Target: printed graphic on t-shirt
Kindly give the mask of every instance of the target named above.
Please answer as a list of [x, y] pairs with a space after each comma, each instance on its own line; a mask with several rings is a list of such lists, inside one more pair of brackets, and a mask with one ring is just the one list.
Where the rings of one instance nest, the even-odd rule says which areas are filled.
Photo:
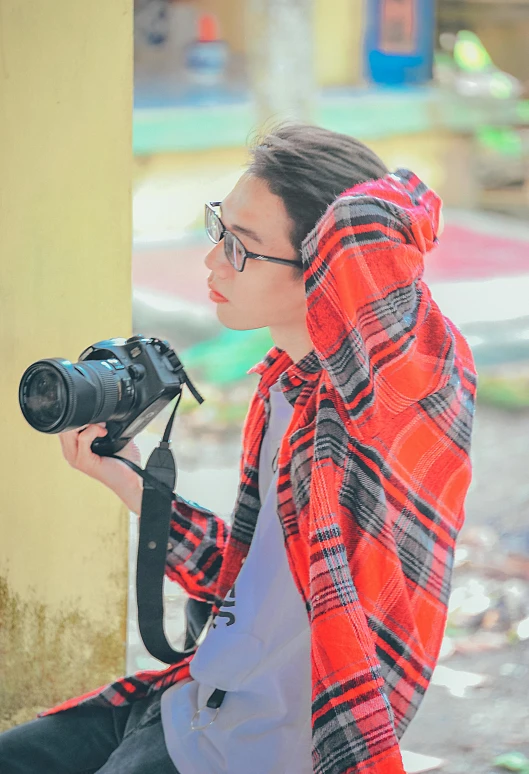
[[[212, 628], [217, 628], [218, 623], [222, 623], [227, 627], [231, 626], [236, 622], [235, 609], [235, 583], [234, 585], [225, 598], [219, 611], [212, 623]], [[279, 446], [273, 459], [271, 467], [274, 474], [277, 470], [278, 464]]]
[[236, 619], [234, 612], [229, 610], [228, 608], [235, 608], [235, 584], [225, 598], [219, 612], [212, 622], [212, 627], [216, 629], [219, 619], [226, 619], [225, 626], [230, 626], [234, 624]]

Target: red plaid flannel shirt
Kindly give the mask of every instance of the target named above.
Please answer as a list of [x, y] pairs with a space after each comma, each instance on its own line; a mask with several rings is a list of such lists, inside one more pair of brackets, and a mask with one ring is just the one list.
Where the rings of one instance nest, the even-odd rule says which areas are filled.
[[[314, 350], [296, 364], [277, 347], [254, 369], [261, 377], [244, 426], [240, 484], [231, 528], [209, 511], [179, 498], [175, 501], [166, 573], [193, 597], [213, 602], [215, 612], [234, 583], [251, 541], [259, 511], [258, 468], [260, 445], [269, 415], [269, 389], [278, 379], [295, 412], [279, 454], [278, 513], [283, 526], [288, 561], [310, 621], [312, 646], [313, 771], [319, 774], [346, 774], [350, 772], [404, 772], [398, 742], [421, 703], [436, 664], [445, 627], [456, 538], [464, 520], [464, 502], [471, 475], [469, 453], [476, 381], [471, 351], [456, 328], [442, 315], [422, 279], [424, 255], [435, 245], [441, 200], [411, 173], [401, 170], [385, 178], [356, 186], [339, 197], [305, 241], [302, 252], [307, 302], [307, 322]], [[120, 706], [179, 681], [189, 674], [190, 657], [164, 671], [138, 673], [53, 709], [53, 713], [81, 703]]]

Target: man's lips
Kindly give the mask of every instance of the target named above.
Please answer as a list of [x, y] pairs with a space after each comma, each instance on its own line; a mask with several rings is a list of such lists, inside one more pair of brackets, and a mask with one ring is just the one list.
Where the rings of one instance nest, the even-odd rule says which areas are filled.
[[229, 301], [224, 296], [214, 289], [212, 285], [208, 283], [209, 288], [210, 292], [209, 294], [212, 301], [220, 303], [221, 302], [225, 302]]

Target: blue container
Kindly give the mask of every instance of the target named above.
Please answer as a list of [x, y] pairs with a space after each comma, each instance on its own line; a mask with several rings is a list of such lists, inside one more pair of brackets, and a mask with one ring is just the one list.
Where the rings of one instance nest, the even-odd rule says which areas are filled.
[[367, 0], [367, 22], [364, 48], [366, 75], [367, 79], [377, 84], [391, 86], [423, 84], [432, 79], [435, 18], [435, 0]]
[[207, 85], [215, 85], [220, 82], [224, 73], [226, 67], [228, 56], [228, 47], [226, 42], [219, 40], [214, 41], [196, 41], [188, 47], [186, 58], [186, 64], [189, 72], [193, 74], [196, 80]]

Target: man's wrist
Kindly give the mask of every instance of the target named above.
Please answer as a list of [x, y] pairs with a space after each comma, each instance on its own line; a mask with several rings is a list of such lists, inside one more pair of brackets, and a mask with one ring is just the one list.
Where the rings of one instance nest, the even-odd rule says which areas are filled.
[[130, 501], [125, 503], [129, 509], [131, 511], [135, 513], [139, 516], [141, 512], [141, 507], [143, 492], [143, 483], [140, 477], [138, 477], [138, 481], [136, 485], [134, 490], [130, 494]]
[[114, 482], [108, 481], [101, 481], [110, 489], [114, 492], [130, 511], [140, 515], [141, 511], [141, 506], [143, 491], [143, 486], [141, 478], [135, 474], [135, 481], [127, 481], [127, 485], [118, 485]]

